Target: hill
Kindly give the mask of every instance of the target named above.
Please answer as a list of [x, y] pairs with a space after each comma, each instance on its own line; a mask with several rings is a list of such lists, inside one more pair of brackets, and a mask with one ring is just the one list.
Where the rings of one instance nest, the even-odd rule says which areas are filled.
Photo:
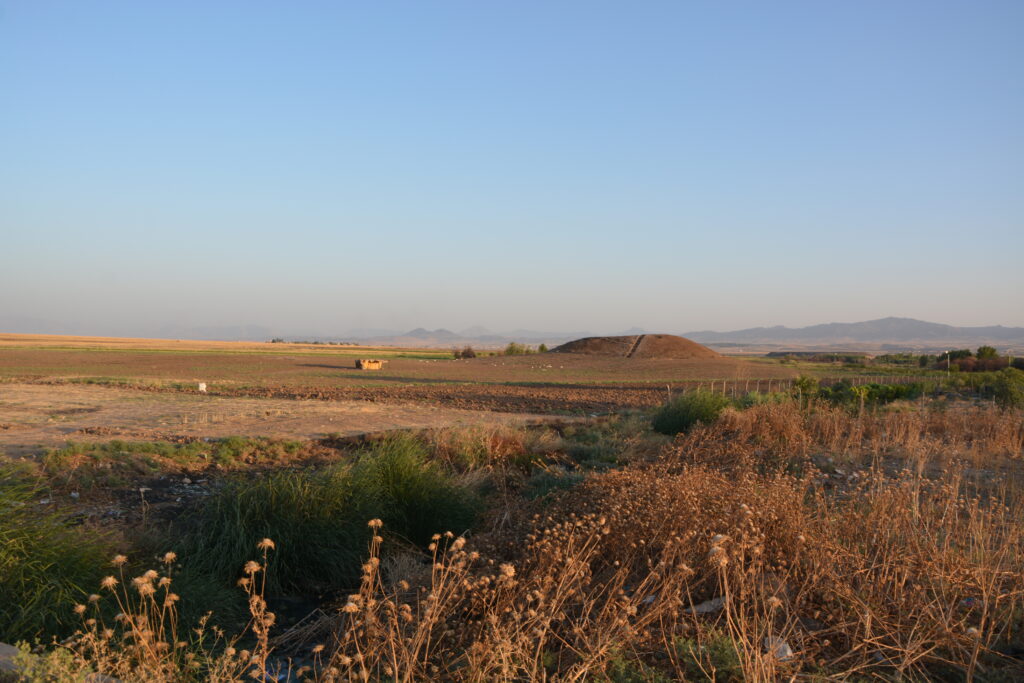
[[602, 356], [614, 356], [630, 358], [685, 359], [717, 358], [722, 357], [717, 352], [683, 337], [664, 334], [641, 334], [636, 335], [597, 337], [588, 337], [568, 342], [555, 348], [552, 352]]

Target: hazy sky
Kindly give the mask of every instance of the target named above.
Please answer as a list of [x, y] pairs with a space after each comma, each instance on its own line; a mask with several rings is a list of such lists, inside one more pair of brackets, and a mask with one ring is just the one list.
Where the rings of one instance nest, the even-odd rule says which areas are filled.
[[282, 332], [339, 333], [358, 327], [425, 327], [615, 331], [633, 326], [666, 331], [861, 320], [896, 315], [959, 324], [1024, 325], [1024, 1], [703, 2], [478, 2], [110, 2], [0, 1], [0, 317], [25, 316], [72, 323], [81, 333], [146, 334], [160, 326], [260, 324]]

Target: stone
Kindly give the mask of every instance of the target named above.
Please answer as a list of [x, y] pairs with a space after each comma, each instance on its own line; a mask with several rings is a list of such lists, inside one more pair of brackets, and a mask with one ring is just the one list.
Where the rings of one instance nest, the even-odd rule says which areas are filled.
[[20, 654], [18, 648], [6, 643], [0, 643], [0, 674], [7, 673], [14, 673], [17, 671], [15, 662], [15, 658]]
[[707, 614], [717, 612], [724, 608], [725, 602], [725, 596], [721, 596], [703, 602], [690, 608], [686, 608], [683, 612], [690, 614]]
[[769, 636], [764, 639], [764, 647], [766, 652], [775, 656], [778, 661], [785, 661], [793, 657], [793, 651], [788, 643], [782, 639], [776, 636]]

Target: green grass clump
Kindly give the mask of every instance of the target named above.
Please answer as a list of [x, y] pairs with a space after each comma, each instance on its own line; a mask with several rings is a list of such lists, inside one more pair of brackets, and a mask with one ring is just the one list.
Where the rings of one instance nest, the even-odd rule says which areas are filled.
[[652, 426], [655, 431], [663, 434], [674, 435], [688, 430], [697, 424], [709, 424], [715, 421], [724, 409], [730, 405], [730, 400], [724, 396], [701, 390], [682, 394], [667, 403], [654, 414], [652, 421]]
[[727, 635], [719, 631], [713, 630], [702, 640], [686, 637], [678, 637], [674, 643], [677, 655], [688, 680], [711, 680], [737, 682], [744, 680], [742, 662], [734, 644]]
[[272, 593], [321, 589], [338, 584], [346, 585], [358, 576], [359, 560], [365, 550], [366, 531], [353, 523], [354, 494], [348, 469], [338, 466], [319, 472], [284, 471], [255, 479], [239, 477], [230, 481], [184, 524], [186, 528], [178, 553], [188, 571], [215, 577], [222, 585], [229, 585], [240, 576], [241, 566], [253, 558], [255, 545], [262, 538], [273, 538], [278, 550], [271, 555], [267, 579]]
[[113, 553], [105, 537], [70, 525], [60, 514], [42, 508], [37, 502], [42, 493], [24, 471], [11, 465], [0, 465], [0, 641], [12, 642], [50, 635], [66, 635], [79, 621], [70, 608], [97, 588], [104, 566]]
[[586, 479], [585, 473], [564, 471], [556, 468], [549, 470], [539, 470], [530, 476], [526, 482], [522, 494], [526, 499], [531, 500], [542, 498], [556, 491], [569, 490]]
[[423, 442], [407, 434], [399, 434], [378, 442], [362, 454], [352, 472], [358, 499], [356, 508], [364, 510], [363, 521], [373, 518], [381, 518], [392, 533], [398, 534], [419, 545], [426, 545], [434, 533], [449, 531], [460, 533], [468, 529], [475, 519], [480, 504], [470, 492], [456, 485], [449, 475], [428, 459], [429, 454]]
[[235, 436], [211, 441], [193, 441], [184, 443], [158, 442], [133, 442], [118, 440], [106, 442], [69, 442], [64, 448], [51, 450], [43, 457], [43, 470], [57, 482], [85, 489], [97, 487], [121, 486], [138, 477], [154, 476], [166, 470], [216, 464], [228, 468], [241, 464], [274, 462], [298, 454], [304, 447], [303, 442]]
[[385, 521], [385, 533], [424, 546], [433, 534], [450, 530], [460, 532], [472, 525], [479, 507], [475, 497], [466, 489], [456, 485], [449, 475], [428, 461], [424, 443], [404, 434], [377, 442], [360, 454], [355, 464], [338, 464], [322, 470], [279, 472], [256, 479], [245, 477], [234, 478], [185, 523], [180, 553], [187, 570], [214, 576], [225, 585], [233, 583], [259, 540], [270, 537], [276, 544], [267, 575], [269, 591], [274, 594], [315, 592], [356, 586], [369, 538], [368, 521], [377, 517]]

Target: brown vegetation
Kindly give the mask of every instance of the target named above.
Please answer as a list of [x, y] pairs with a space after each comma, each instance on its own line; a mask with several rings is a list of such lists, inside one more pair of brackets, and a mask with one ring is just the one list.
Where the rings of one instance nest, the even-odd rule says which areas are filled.
[[[280, 654], [308, 655], [316, 680], [730, 680], [774, 680], [791, 677], [1013, 680], [1024, 674], [1020, 658], [1024, 623], [1024, 507], [1020, 477], [1024, 443], [1024, 415], [962, 404], [897, 407], [873, 413], [789, 402], [728, 411], [717, 422], [692, 429], [661, 450], [633, 449], [631, 463], [529, 504], [501, 485], [490, 529], [470, 539], [439, 533], [423, 559], [401, 562], [381, 554], [388, 529], [371, 520], [373, 533], [361, 582], [333, 609], [275, 638], [266, 633], [275, 620], [256, 589], [266, 561], [245, 568], [252, 617], [249, 649], [240, 661], [236, 642], [197, 667], [211, 680], [236, 680], [273, 666], [272, 647]], [[106, 635], [87, 622], [69, 649], [77, 658], [125, 680], [165, 680], [189, 662], [171, 640], [132, 616], [130, 604], [125, 618]], [[506, 479], [507, 465], [528, 448], [524, 434], [509, 431], [432, 435], [436, 456], [456, 469]], [[129, 589], [146, 598], [158, 576], [143, 577]], [[89, 652], [98, 637], [110, 643], [98, 659]], [[456, 457], [471, 450], [479, 459]]]

